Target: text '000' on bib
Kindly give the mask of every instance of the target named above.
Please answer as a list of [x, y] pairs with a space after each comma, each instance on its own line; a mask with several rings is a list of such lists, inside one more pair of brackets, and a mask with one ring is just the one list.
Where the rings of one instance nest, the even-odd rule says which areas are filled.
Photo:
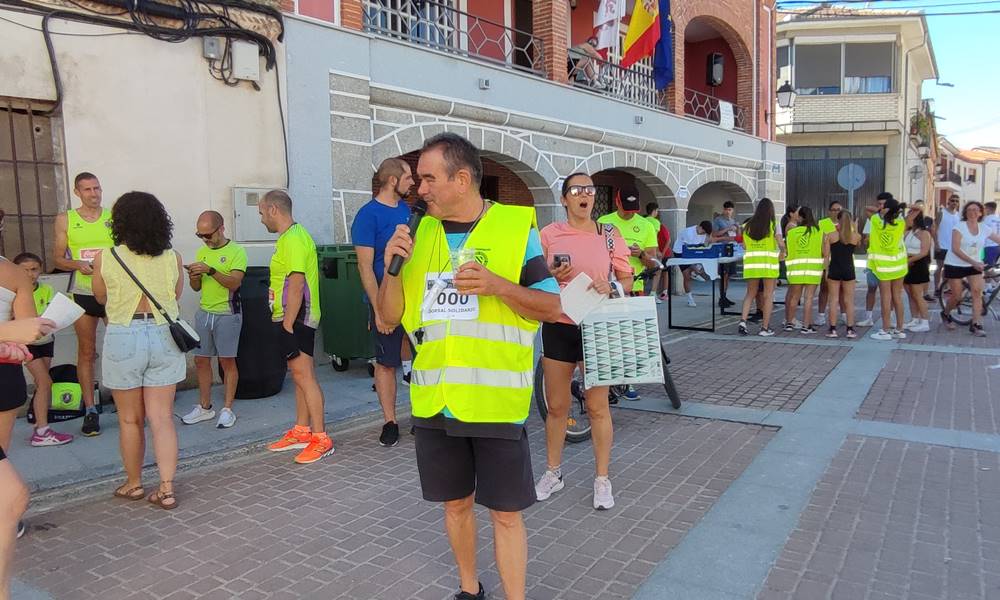
[[426, 280], [426, 290], [422, 310], [422, 320], [426, 322], [438, 320], [476, 320], [479, 316], [479, 307], [478, 296], [459, 293], [454, 284], [452, 272], [443, 272], [441, 273], [427, 273]]

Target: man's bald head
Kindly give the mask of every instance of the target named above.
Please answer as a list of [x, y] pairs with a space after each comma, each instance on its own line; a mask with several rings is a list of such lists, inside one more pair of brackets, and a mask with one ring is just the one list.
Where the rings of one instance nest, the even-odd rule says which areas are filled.
[[274, 207], [282, 213], [286, 215], [291, 215], [292, 211], [292, 201], [288, 193], [283, 190], [276, 189], [268, 192], [264, 195], [260, 202], [262, 204], [266, 204]]
[[218, 212], [213, 210], [209, 210], [201, 213], [199, 216], [197, 223], [199, 227], [203, 224], [213, 228], [218, 228], [224, 224], [224, 217]]

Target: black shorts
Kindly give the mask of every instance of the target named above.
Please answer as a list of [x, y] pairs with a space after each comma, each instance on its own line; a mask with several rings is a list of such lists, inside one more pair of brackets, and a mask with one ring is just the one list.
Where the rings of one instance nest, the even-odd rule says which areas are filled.
[[981, 275], [984, 273], [971, 267], [947, 265], [944, 266], [943, 277], [946, 279], [961, 279], [976, 275]]
[[415, 430], [415, 443], [417, 463], [423, 498], [434, 503], [461, 499], [475, 493], [475, 502], [489, 509], [505, 512], [516, 512], [526, 509], [536, 502], [536, 496], [527, 434], [524, 430], [519, 440], [479, 437], [450, 436], [444, 430], [417, 426]]
[[39, 345], [30, 345], [28, 348], [34, 359], [47, 358], [54, 358], [54, 340], [50, 341], [50, 342]]
[[908, 271], [904, 278], [904, 284], [913, 285], [918, 285], [930, 282], [929, 268], [930, 260], [928, 256], [909, 265]]
[[934, 256], [935, 261], [944, 261], [947, 255], [948, 251], [947, 249], [939, 249], [935, 249]]
[[80, 307], [84, 309], [86, 315], [104, 319], [106, 316], [106, 311], [104, 306], [97, 302], [96, 298], [92, 295], [78, 294], [73, 294], [73, 299]]
[[[279, 343], [281, 350], [286, 356], [293, 346], [302, 353], [312, 357], [314, 354], [316, 330], [299, 321], [295, 321], [293, 325], [292, 339], [288, 341], [288, 347], [285, 346], [285, 342]], [[282, 322], [276, 322], [275, 325], [278, 330], [278, 339], [282, 340], [289, 334], [285, 330]]]
[[18, 363], [0, 363], [0, 412], [4, 412], [18, 409], [27, 401], [27, 388], [22, 365]]
[[576, 325], [563, 323], [542, 323], [543, 356], [550, 359], [570, 363], [576, 363], [583, 360], [582, 336], [580, 327]]
[[394, 368], [402, 366], [402, 358], [401, 353], [403, 340], [405, 335], [402, 325], [396, 327], [393, 332], [387, 335], [379, 332], [375, 325], [374, 312], [369, 306], [369, 327], [373, 334], [374, 338], [375, 356], [376, 362], [380, 365]]

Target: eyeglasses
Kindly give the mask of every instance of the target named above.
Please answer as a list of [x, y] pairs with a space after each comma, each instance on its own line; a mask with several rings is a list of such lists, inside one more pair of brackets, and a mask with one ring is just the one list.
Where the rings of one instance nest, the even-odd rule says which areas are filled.
[[573, 185], [568, 188], [567, 195], [570, 196], [578, 196], [582, 195], [593, 196], [596, 194], [596, 186], [591, 185], [587, 186]]
[[196, 237], [197, 237], [203, 240], [208, 240], [212, 238], [216, 232], [217, 232], [221, 229], [221, 225], [211, 232], [207, 234], [195, 233]]

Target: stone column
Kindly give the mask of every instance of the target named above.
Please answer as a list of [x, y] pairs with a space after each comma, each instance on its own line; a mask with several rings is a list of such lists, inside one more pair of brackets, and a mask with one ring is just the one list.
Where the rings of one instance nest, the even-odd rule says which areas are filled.
[[536, 0], [532, 3], [533, 15], [533, 35], [540, 40], [543, 46], [544, 58], [544, 70], [550, 80], [565, 83], [568, 79], [567, 67], [569, 42], [568, 33], [568, 25], [570, 17], [570, 9], [568, 0]]
[[[687, 208], [660, 208], [659, 212], [661, 222], [666, 226], [670, 233], [671, 243], [671, 248], [682, 231], [686, 226], [686, 220]], [[682, 280], [679, 269], [673, 266], [671, 274], [671, 293], [679, 294], [683, 292]]]

